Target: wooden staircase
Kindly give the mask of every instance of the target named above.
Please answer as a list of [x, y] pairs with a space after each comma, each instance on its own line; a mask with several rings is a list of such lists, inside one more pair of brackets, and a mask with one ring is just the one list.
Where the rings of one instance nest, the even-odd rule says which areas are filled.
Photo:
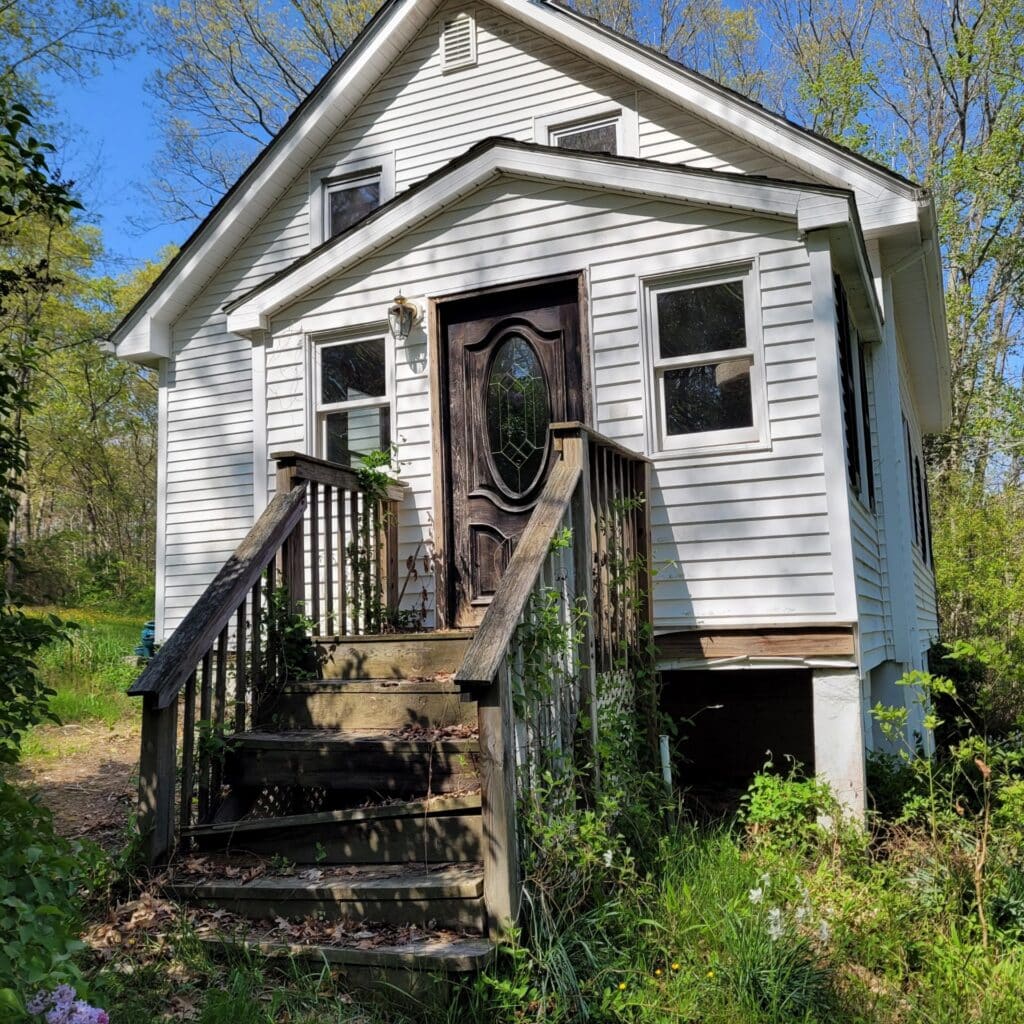
[[[196, 853], [170, 862], [165, 889], [171, 896], [254, 922], [234, 938], [270, 952], [278, 951], [337, 964], [356, 977], [399, 965], [403, 971], [456, 974], [479, 969], [491, 955], [484, 903], [476, 708], [452, 681], [468, 641], [466, 634], [433, 634], [359, 640], [336, 646], [323, 667], [335, 677], [287, 683], [264, 713], [265, 725], [232, 735], [226, 742], [222, 783], [229, 791], [211, 822], [186, 826], [181, 836]], [[329, 925], [330, 941], [292, 940], [281, 921], [300, 927], [309, 918]], [[407, 678], [375, 678], [373, 673], [399, 671]]]
[[[596, 761], [599, 677], [626, 693], [634, 660], [647, 657], [643, 630], [650, 619], [647, 461], [579, 424], [552, 425], [553, 466], [481, 625], [475, 631], [386, 632], [404, 624], [398, 580], [398, 509], [405, 491], [396, 481], [370, 481], [349, 469], [294, 453], [278, 454], [277, 493], [251, 531], [129, 692], [143, 697], [139, 822], [150, 855], [173, 898], [212, 908], [216, 943], [244, 943], [271, 955], [312, 957], [342, 969], [356, 981], [388, 980], [407, 988], [438, 973], [456, 975], [481, 969], [519, 912], [518, 804], [531, 779], [562, 773], [586, 756], [592, 788], [601, 785]], [[527, 640], [540, 609], [557, 621], [559, 638], [539, 679], [527, 680]]]

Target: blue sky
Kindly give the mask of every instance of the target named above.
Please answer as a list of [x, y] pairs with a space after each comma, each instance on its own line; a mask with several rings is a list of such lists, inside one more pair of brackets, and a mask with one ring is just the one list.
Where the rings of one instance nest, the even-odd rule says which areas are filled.
[[64, 177], [73, 179], [88, 220], [100, 225], [111, 259], [102, 270], [115, 273], [125, 271], [154, 255], [167, 243], [182, 243], [195, 224], [161, 224], [144, 231], [130, 222], [133, 217], [151, 224], [161, 216], [141, 188], [151, 176], [150, 163], [160, 144], [160, 134], [155, 119], [152, 100], [143, 89], [144, 80], [155, 65], [150, 55], [141, 49], [132, 58], [104, 68], [101, 74], [82, 85], [53, 80], [42, 83], [55, 102], [54, 116], [66, 126], [54, 161]]

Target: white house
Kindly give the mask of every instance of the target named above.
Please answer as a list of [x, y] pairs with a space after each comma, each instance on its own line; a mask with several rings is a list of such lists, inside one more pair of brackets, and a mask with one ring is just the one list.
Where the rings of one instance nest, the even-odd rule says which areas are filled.
[[[475, 627], [501, 579], [516, 536], [506, 517], [526, 514], [546, 471], [547, 422], [574, 419], [650, 460], [649, 510], [654, 567], [653, 612], [668, 710], [686, 716], [712, 705], [695, 731], [695, 761], [746, 770], [768, 750], [793, 753], [830, 779], [852, 808], [864, 806], [864, 748], [874, 743], [869, 705], [903, 699], [893, 683], [908, 669], [921, 668], [938, 632], [921, 438], [949, 425], [949, 366], [934, 205], [928, 191], [553, 2], [513, 0], [387, 0], [363, 33], [205, 220], [115, 333], [117, 355], [160, 368], [157, 634], [170, 636], [275, 493], [273, 453], [289, 449], [343, 464], [359, 452], [395, 445], [398, 476], [407, 486], [398, 519], [400, 592], [425, 629]], [[519, 392], [532, 424], [504, 446], [498, 370], [512, 381], [538, 380], [544, 400]], [[399, 292], [422, 312], [405, 339], [391, 333], [387, 312]], [[489, 438], [488, 482], [474, 478], [462, 446], [467, 436]]]

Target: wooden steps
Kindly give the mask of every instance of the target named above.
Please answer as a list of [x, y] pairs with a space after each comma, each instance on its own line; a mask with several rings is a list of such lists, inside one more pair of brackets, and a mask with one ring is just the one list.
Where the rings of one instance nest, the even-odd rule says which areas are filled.
[[457, 672], [474, 632], [469, 630], [407, 634], [372, 635], [351, 637], [316, 637], [315, 642], [324, 657], [324, 676], [335, 679], [410, 679], [427, 678]]
[[350, 732], [381, 732], [401, 727], [423, 729], [461, 726], [471, 728], [476, 726], [476, 709], [474, 704], [462, 701], [459, 688], [449, 678], [438, 680], [355, 679], [351, 680], [327, 679], [289, 684], [275, 699], [270, 714], [278, 729], [332, 729]]
[[206, 822], [182, 829], [195, 854], [172, 866], [165, 890], [175, 898], [213, 911], [206, 940], [247, 946], [272, 956], [298, 956], [328, 964], [357, 984], [385, 983], [407, 989], [419, 979], [479, 970], [492, 956], [484, 899], [483, 845], [476, 704], [465, 699], [453, 679], [470, 637], [469, 633], [317, 639], [326, 656], [322, 679], [286, 683], [262, 709], [258, 727], [226, 736], [221, 775], [223, 789]]
[[366, 922], [411, 925], [426, 928], [480, 931], [484, 926], [483, 877], [481, 865], [468, 863], [431, 869], [417, 866], [353, 867], [337, 870], [314, 868], [282, 875], [262, 875], [246, 881], [231, 877], [211, 877], [171, 881], [165, 889], [176, 898], [228, 910], [235, 915], [260, 920], [272, 920], [279, 917], [303, 918], [315, 916], [322, 920], [359, 924]]
[[371, 733], [345, 733], [329, 730], [293, 730], [284, 732], [251, 732], [232, 735], [224, 765], [225, 782], [233, 786], [247, 788], [269, 785], [290, 785], [387, 796], [425, 796], [474, 788], [478, 779], [479, 746], [476, 739], [405, 739]]
[[480, 793], [475, 793], [303, 814], [249, 819], [192, 827], [187, 833], [201, 848], [282, 856], [293, 863], [325, 865], [348, 864], [441, 863], [475, 861], [481, 858]]

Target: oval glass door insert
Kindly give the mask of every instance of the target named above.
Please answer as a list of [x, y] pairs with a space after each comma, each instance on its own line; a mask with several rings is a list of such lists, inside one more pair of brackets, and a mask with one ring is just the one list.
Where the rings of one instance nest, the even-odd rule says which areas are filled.
[[486, 417], [490, 455], [499, 480], [513, 496], [522, 496], [533, 486], [544, 465], [547, 452], [550, 415], [548, 388], [540, 362], [532, 346], [522, 335], [512, 334], [502, 342], [495, 355], [487, 382], [486, 400], [487, 404]]

